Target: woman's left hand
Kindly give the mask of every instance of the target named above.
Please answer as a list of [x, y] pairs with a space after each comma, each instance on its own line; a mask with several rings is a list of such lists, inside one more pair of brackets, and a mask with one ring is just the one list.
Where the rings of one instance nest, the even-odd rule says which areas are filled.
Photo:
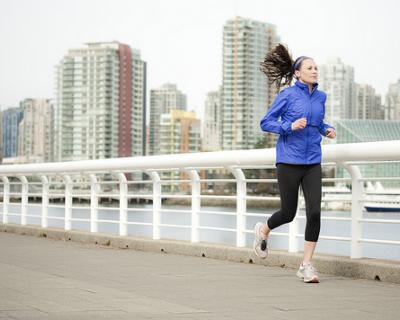
[[333, 139], [336, 137], [336, 133], [334, 129], [330, 128], [329, 127], [326, 131], [326, 137]]

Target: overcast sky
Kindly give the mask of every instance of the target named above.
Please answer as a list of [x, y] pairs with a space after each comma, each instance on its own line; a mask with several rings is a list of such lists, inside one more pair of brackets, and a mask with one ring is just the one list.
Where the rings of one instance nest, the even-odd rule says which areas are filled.
[[400, 1], [392, 0], [321, 0], [317, 1], [297, 0], [143, 0], [0, 0], [0, 105], [3, 109], [10, 106], [16, 106], [26, 97], [54, 97], [55, 77], [55, 66], [70, 48], [80, 47], [87, 42], [118, 40], [140, 50], [142, 57], [148, 64], [148, 88], [155, 88], [166, 82], [176, 83], [179, 89], [188, 95], [188, 108], [199, 112], [203, 110], [206, 93], [217, 89], [221, 82], [222, 60], [222, 32], [224, 23], [237, 15], [275, 24], [282, 41], [288, 45], [294, 56], [307, 55], [314, 57], [318, 64], [323, 64], [329, 57], [338, 56], [347, 64], [355, 67], [355, 82], [372, 84], [380, 94], [386, 94], [389, 83], [395, 83], [400, 77]]

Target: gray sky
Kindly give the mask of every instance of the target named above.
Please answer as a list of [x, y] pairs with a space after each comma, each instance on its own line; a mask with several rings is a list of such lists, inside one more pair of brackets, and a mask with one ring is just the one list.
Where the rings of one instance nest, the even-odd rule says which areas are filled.
[[53, 97], [55, 84], [55, 66], [70, 48], [79, 47], [86, 42], [118, 40], [140, 50], [143, 58], [148, 64], [148, 88], [155, 88], [166, 82], [176, 83], [181, 90], [188, 95], [188, 110], [202, 111], [207, 91], [217, 90], [221, 83], [222, 61], [222, 31], [225, 21], [237, 15], [275, 24], [282, 41], [287, 44], [295, 57], [302, 54], [314, 57], [318, 64], [323, 64], [330, 56], [339, 56], [346, 64], [354, 66], [356, 82], [372, 84], [380, 94], [385, 94], [389, 84], [400, 78], [400, 18], [400, 0], [323, 0], [317, 1], [303, 0], [270, 1], [266, 0], [64, 0], [0, 0], [0, 107], [15, 106], [26, 97]]

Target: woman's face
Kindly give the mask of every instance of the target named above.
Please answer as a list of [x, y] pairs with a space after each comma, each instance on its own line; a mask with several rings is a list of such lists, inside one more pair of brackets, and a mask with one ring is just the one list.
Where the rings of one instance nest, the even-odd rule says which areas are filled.
[[312, 84], [317, 83], [318, 79], [318, 70], [314, 60], [310, 59], [306, 59], [302, 61], [301, 66], [299, 70], [295, 70], [295, 74], [297, 78], [298, 79], [302, 82], [308, 84]]

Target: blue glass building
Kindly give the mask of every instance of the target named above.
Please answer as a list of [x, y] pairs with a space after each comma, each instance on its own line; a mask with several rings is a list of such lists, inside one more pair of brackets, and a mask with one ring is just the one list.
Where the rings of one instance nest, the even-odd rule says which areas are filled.
[[3, 158], [14, 157], [18, 157], [18, 127], [23, 117], [23, 112], [21, 108], [9, 108], [3, 112], [2, 127], [3, 133]]

